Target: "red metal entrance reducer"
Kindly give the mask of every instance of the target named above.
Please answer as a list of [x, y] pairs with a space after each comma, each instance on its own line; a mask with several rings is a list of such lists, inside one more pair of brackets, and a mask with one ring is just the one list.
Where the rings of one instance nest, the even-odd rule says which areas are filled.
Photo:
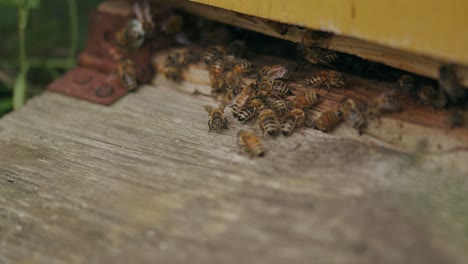
[[[94, 11], [90, 14], [89, 25], [89, 32], [85, 51], [78, 56], [78, 66], [71, 70], [48, 86], [49, 90], [103, 105], [110, 105], [122, 97], [130, 91], [121, 81], [117, 73], [118, 60], [111, 50], [119, 50], [118, 46], [116, 42], [116, 33], [124, 27], [128, 21], [134, 17], [131, 7], [123, 7], [116, 10], [114, 9], [107, 10], [101, 6], [98, 10]], [[149, 83], [153, 75], [153, 69], [151, 65], [151, 57], [154, 50], [159, 49], [172, 43], [174, 38], [164, 34], [158, 34], [158, 28], [154, 32], [158, 39], [146, 40], [142, 46], [131, 52], [129, 57], [133, 62], [136, 80], [139, 85]], [[151, 13], [155, 23], [159, 23], [171, 15], [170, 11], [166, 8], [153, 8]]]

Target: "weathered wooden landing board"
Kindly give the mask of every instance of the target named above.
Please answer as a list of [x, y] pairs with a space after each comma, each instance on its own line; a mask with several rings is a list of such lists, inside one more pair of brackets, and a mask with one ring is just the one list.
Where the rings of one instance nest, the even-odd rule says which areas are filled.
[[127, 96], [111, 107], [99, 106], [48, 92], [31, 101], [24, 107], [0, 120], [0, 263], [393, 263], [466, 263], [468, 243], [468, 183], [462, 160], [450, 164], [439, 155], [426, 155], [416, 152], [403, 153], [307, 129], [288, 138], [265, 141], [268, 151], [264, 159], [255, 159], [239, 154], [235, 138], [240, 126], [236, 121], [222, 134], [208, 133], [207, 117], [202, 105], [213, 102], [211, 98], [190, 96], [164, 87], [146, 86]]

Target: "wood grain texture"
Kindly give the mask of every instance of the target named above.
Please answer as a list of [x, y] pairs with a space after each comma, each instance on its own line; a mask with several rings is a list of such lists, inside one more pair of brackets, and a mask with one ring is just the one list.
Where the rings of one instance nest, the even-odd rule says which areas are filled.
[[0, 120], [0, 263], [328, 263], [466, 263], [468, 256], [464, 250], [468, 247], [467, 222], [468, 181], [459, 166], [463, 159], [450, 164], [437, 156], [399, 152], [308, 129], [291, 137], [264, 141], [268, 151], [264, 159], [252, 159], [239, 153], [235, 137], [241, 126], [229, 115], [230, 129], [220, 134], [208, 132], [207, 115], [202, 106], [214, 102], [211, 98], [190, 96], [162, 86], [145, 86], [110, 107], [105, 107], [47, 92], [31, 101], [24, 107]]
[[[438, 70], [440, 66], [454, 61], [438, 59], [430, 56], [418, 54], [376, 44], [360, 39], [347, 36], [336, 35], [327, 43], [322, 43], [319, 46], [345, 53], [355, 55], [368, 60], [381, 63], [434, 79], [438, 79], [439, 75]], [[280, 35], [266, 23], [264, 19], [210, 6], [187, 1], [180, 0], [169, 2], [173, 6], [193, 14], [224, 23], [236, 26], [268, 35], [298, 43], [301, 41], [301, 31], [294, 27], [284, 35]], [[463, 64], [455, 65], [455, 70], [460, 83], [468, 89], [468, 66]], [[155, 0], [155, 2], [162, 2], [166, 3], [165, 1]]]

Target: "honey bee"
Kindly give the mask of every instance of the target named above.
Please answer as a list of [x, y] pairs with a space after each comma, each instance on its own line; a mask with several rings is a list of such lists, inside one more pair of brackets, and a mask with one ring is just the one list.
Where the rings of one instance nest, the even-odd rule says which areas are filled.
[[143, 43], [145, 36], [145, 32], [142, 24], [139, 20], [135, 19], [131, 19], [123, 28], [116, 33], [115, 38], [116, 43], [124, 53], [128, 53], [131, 49], [132, 50], [139, 48]]
[[263, 67], [259, 72], [257, 78], [260, 81], [271, 81], [277, 79], [282, 79], [286, 80], [290, 78], [291, 77], [291, 73], [287, 66], [278, 64], [279, 65], [267, 66]]
[[466, 94], [464, 88], [462, 88], [459, 84], [457, 80], [457, 77], [453, 65], [444, 65], [439, 68], [439, 78], [438, 82], [439, 84], [439, 88], [447, 93], [449, 97], [452, 102], [457, 102], [465, 98]]
[[271, 69], [271, 67], [270, 66], [266, 66], [262, 68], [261, 68], [258, 73], [257, 78], [258, 81], [268, 81], [269, 77], [267, 74], [268, 74], [268, 73]]
[[226, 105], [222, 102], [217, 108], [213, 108], [213, 107], [209, 105], [205, 105], [204, 107], [207, 112], [208, 112], [209, 116], [208, 124], [210, 131], [215, 130], [213, 131], [220, 132], [224, 129], [227, 129], [228, 127], [227, 119], [224, 115], [224, 110]]
[[179, 82], [183, 80], [184, 79], [183, 75], [183, 71], [181, 67], [175, 66], [164, 67], [164, 75], [167, 79], [175, 82]]
[[251, 100], [249, 104], [246, 108], [239, 112], [238, 116], [238, 120], [241, 122], [245, 122], [250, 120], [257, 116], [259, 112], [263, 109], [264, 105], [263, 101], [259, 98], [255, 98]]
[[333, 109], [335, 110], [330, 110], [323, 113], [314, 121], [314, 125], [313, 126], [317, 129], [326, 132], [330, 131], [333, 127], [342, 121], [343, 117], [343, 112], [339, 109]]
[[171, 66], [185, 66], [186, 64], [186, 54], [184, 53], [179, 52], [175, 52], [167, 56], [165, 63], [165, 65], [166, 67]]
[[286, 115], [282, 124], [281, 125], [281, 131], [284, 136], [289, 136], [294, 132], [295, 128], [301, 128], [304, 126], [305, 116], [305, 112], [301, 109], [293, 109]]
[[228, 54], [237, 57], [245, 57], [247, 50], [246, 44], [243, 41], [239, 40], [234, 40], [236, 41], [232, 41], [228, 46]]
[[154, 35], [155, 24], [152, 17], [150, 6], [147, 0], [143, 1], [143, 9], [141, 8], [139, 4], [135, 2], [133, 8], [134, 8], [134, 12], [138, 20], [142, 25], [142, 27], [145, 33], [145, 38], [152, 38]]
[[402, 75], [398, 80], [398, 84], [397, 85], [399, 89], [405, 92], [411, 93], [414, 92], [415, 88], [415, 81], [413, 77], [411, 75], [405, 74], [406, 75]]
[[137, 88], [138, 84], [136, 79], [135, 68], [133, 63], [131, 59], [127, 58], [120, 61], [119, 62], [117, 66], [117, 72], [120, 80], [123, 84], [128, 90], [133, 90]]
[[186, 66], [184, 55], [185, 54], [178, 52], [176, 52], [171, 54], [166, 58], [164, 70], [164, 74], [167, 79], [177, 82], [179, 82], [183, 80], [183, 73], [182, 75], [183, 70]]
[[271, 95], [273, 88], [273, 82], [271, 81], [261, 81], [257, 83], [256, 83], [255, 87], [257, 95], [262, 98], [265, 98]]
[[231, 71], [229, 71], [222, 74], [219, 79], [219, 86], [229, 91], [232, 90], [236, 89], [238, 87], [243, 84], [243, 80], [241, 74], [240, 76], [237, 72]]
[[252, 63], [246, 60], [238, 60], [236, 64], [234, 65], [233, 70], [235, 72], [240, 75], [241, 75], [249, 71], [252, 65]]
[[291, 103], [288, 101], [280, 99], [273, 101], [271, 105], [272, 109], [274, 110], [276, 114], [281, 115], [281, 116], [286, 114], [287, 113], [291, 110]]
[[386, 93], [384, 93], [371, 100], [368, 104], [367, 115], [371, 117], [374, 116], [384, 113], [397, 112], [401, 110], [401, 103], [399, 99], [395, 96], [392, 96]]
[[239, 59], [232, 55], [224, 55], [222, 58], [224, 64], [223, 66], [226, 71], [230, 71], [233, 70], [234, 66], [239, 62]]
[[297, 95], [294, 99], [293, 102], [294, 107], [296, 108], [303, 109], [308, 108], [312, 106], [318, 102], [319, 97], [316, 93], [315, 91], [309, 90], [308, 91], [302, 94]]
[[222, 59], [220, 58], [216, 58], [209, 66], [208, 73], [209, 73], [211, 85], [213, 89], [213, 93], [218, 91], [222, 88], [220, 85], [219, 79], [224, 69], [224, 63]]
[[259, 108], [263, 108], [265, 105], [263, 101], [259, 98], [254, 98], [249, 102], [249, 106], [252, 107]]
[[424, 104], [431, 104], [434, 108], [438, 108], [439, 109], [444, 107], [447, 103], [447, 98], [443, 91], [440, 89], [438, 89], [431, 85], [423, 85], [418, 89], [417, 94], [418, 97], [420, 102]]
[[238, 134], [238, 143], [240, 147], [244, 147], [245, 148], [250, 152], [252, 156], [256, 156], [263, 157], [265, 154], [265, 150], [259, 137], [256, 136], [253, 132], [244, 130], [240, 130]]
[[247, 86], [245, 86], [241, 92], [234, 97], [233, 102], [228, 106], [232, 106], [232, 112], [234, 117], [238, 117], [238, 116], [244, 107], [249, 101], [249, 100], [252, 96], [254, 91], [251, 85]]
[[331, 87], [338, 88], [344, 88], [345, 84], [345, 78], [344, 74], [341, 73], [336, 71], [330, 71], [332, 70], [328, 71], [322, 71], [317, 74], [313, 76], [309, 79], [306, 79], [302, 82], [307, 85], [311, 85], [313, 87], [319, 87], [319, 89], [324, 86], [328, 89], [326, 90], [329, 91]]
[[240, 110], [238, 117], [237, 115], [237, 119], [241, 122], [246, 122], [252, 119], [257, 116], [261, 109], [261, 107], [254, 107], [251, 106], [247, 107], [241, 111]]
[[276, 136], [278, 132], [279, 124], [278, 118], [274, 111], [270, 109], [267, 108], [262, 110], [259, 116], [259, 125], [264, 135], [267, 134], [272, 137]]
[[204, 62], [208, 65], [212, 65], [210, 64], [216, 59], [221, 57], [226, 53], [226, 49], [222, 46], [218, 45], [214, 45], [207, 48], [204, 53], [203, 58]]
[[311, 30], [307, 30], [302, 33], [301, 38], [301, 43], [303, 46], [310, 47], [318, 47], [316, 46], [327, 44], [327, 47], [330, 41], [333, 36], [333, 33]]
[[359, 106], [353, 99], [349, 98], [345, 98], [342, 104], [341, 108], [343, 115], [344, 120], [346, 124], [356, 129], [360, 132], [362, 131], [366, 124], [366, 120], [365, 117], [362, 112], [362, 107]]
[[298, 49], [301, 53], [302, 58], [309, 62], [313, 64], [322, 64], [327, 65], [337, 60], [338, 58], [338, 53], [325, 49], [315, 47], [311, 48], [306, 47], [299, 44]]
[[276, 94], [280, 96], [284, 96], [285, 95], [289, 92], [289, 88], [287, 84], [284, 82], [280, 80], [274, 80], [272, 84], [272, 91]]

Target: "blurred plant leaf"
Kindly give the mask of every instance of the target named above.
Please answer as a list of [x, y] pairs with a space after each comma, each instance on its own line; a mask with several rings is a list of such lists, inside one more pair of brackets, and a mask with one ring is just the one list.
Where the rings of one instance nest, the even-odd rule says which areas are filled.
[[5, 7], [16, 8], [23, 7], [32, 8], [36, 8], [40, 5], [41, 1], [42, 0], [0, 0], [0, 7]]
[[10, 111], [12, 108], [12, 102], [11, 98], [0, 98], [0, 116], [6, 112]]

